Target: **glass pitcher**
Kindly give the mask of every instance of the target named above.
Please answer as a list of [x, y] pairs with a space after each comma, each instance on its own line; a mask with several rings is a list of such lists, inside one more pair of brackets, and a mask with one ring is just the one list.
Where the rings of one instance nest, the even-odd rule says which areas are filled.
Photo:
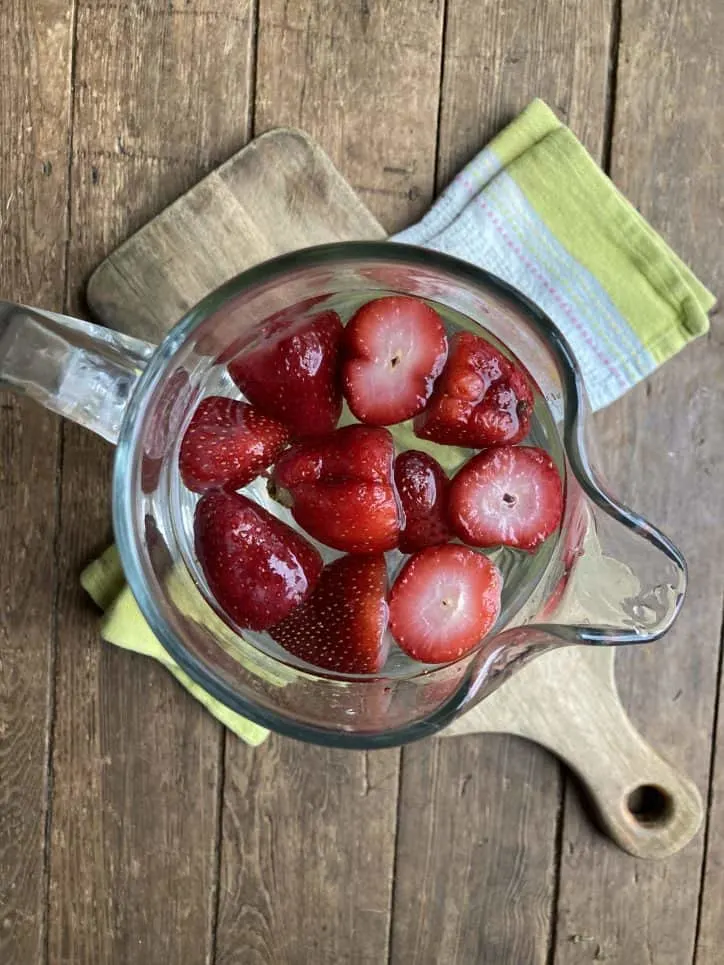
[[[323, 246], [286, 255], [251, 269], [222, 286], [185, 315], [158, 347], [83, 321], [0, 301], [0, 381], [117, 444], [113, 484], [113, 523], [122, 564], [132, 592], [159, 641], [194, 680], [231, 709], [278, 732], [317, 743], [357, 748], [393, 746], [432, 734], [475, 705], [529, 659], [554, 647], [575, 644], [594, 646], [647, 643], [667, 632], [683, 605], [687, 566], [680, 552], [659, 530], [608, 494], [594, 468], [586, 395], [572, 350], [551, 321], [521, 294], [483, 270], [441, 254], [398, 244], [358, 242]], [[560, 531], [532, 556], [504, 548], [494, 554], [507, 586], [498, 624], [476, 649], [455, 663], [436, 667], [391, 659], [377, 676], [335, 675], [296, 660], [280, 648], [229, 624], [206, 591], [193, 554], [192, 522], [194, 498], [179, 485], [178, 450], [183, 431], [200, 399], [208, 393], [239, 395], [226, 375], [226, 363], [246, 346], [270, 315], [294, 305], [298, 311], [357, 304], [393, 291], [427, 299], [443, 314], [452, 312], [474, 331], [479, 326], [516, 356], [539, 386], [533, 444], [545, 446], [557, 463], [564, 482], [565, 510]], [[407, 425], [390, 427], [400, 447], [424, 448]], [[260, 479], [251, 495], [268, 507], [269, 496]]]

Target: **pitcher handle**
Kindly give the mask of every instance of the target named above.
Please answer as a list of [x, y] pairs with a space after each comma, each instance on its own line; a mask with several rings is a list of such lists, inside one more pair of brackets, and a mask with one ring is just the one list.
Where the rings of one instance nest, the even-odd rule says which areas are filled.
[[93, 431], [111, 443], [117, 441], [124, 412], [137, 380], [156, 348], [143, 341], [76, 318], [0, 300], [0, 385], [33, 398], [45, 407]]

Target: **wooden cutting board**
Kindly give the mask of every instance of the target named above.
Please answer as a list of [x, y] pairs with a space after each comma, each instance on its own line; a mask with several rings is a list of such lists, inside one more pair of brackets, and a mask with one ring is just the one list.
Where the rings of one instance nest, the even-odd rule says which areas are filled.
[[[189, 307], [236, 273], [276, 255], [316, 244], [357, 239], [385, 239], [385, 232], [318, 146], [301, 132], [282, 128], [259, 137], [134, 235], [99, 266], [89, 281], [87, 296], [92, 310], [107, 326], [156, 343]], [[476, 733], [509, 733], [533, 740], [560, 757], [583, 782], [604, 829], [623, 849], [639, 857], [660, 858], [675, 853], [695, 835], [703, 816], [701, 797], [694, 784], [664, 761], [633, 727], [619, 700], [614, 677], [614, 650], [571, 646], [540, 656], [507, 681], [501, 688], [452, 725], [442, 737]]]

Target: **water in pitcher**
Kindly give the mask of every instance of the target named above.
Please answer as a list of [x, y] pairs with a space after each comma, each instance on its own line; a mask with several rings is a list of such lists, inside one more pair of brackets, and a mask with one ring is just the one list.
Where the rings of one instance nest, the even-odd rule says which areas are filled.
[[[498, 625], [508, 624], [520, 608], [530, 589], [538, 583], [555, 553], [558, 536], [556, 531], [533, 554], [507, 547], [478, 550], [494, 560], [503, 577], [502, 601]], [[185, 565], [210, 606], [229, 623], [211, 594], [194, 549], [194, 510], [199, 497], [184, 486], [178, 473], [178, 451], [165, 468], [162, 484], [167, 490], [172, 522]], [[388, 427], [394, 441], [397, 454], [411, 449], [426, 452], [435, 458], [451, 478], [478, 450], [440, 444], [417, 438], [411, 420]], [[539, 447], [547, 451], [563, 478], [565, 457], [550, 409], [534, 381], [530, 379], [534, 395], [534, 408], [529, 432], [522, 444]], [[315, 540], [298, 525], [289, 509], [276, 500], [269, 485], [269, 472], [265, 472], [239, 491], [300, 533], [317, 548], [325, 563], [344, 555]], [[464, 330], [483, 337], [505, 355], [520, 364], [505, 345], [466, 316], [434, 301], [426, 300], [442, 318], [448, 335]], [[334, 310], [345, 325], [360, 306], [372, 300], [368, 291], [330, 296], [315, 306], [315, 311]], [[236, 632], [275, 659], [319, 673], [318, 668], [309, 667], [285, 651], [266, 633], [233, 626]], [[380, 676], [396, 678], [418, 675], [423, 666], [402, 652], [390, 636], [389, 655]], [[225, 364], [218, 364], [210, 370], [204, 386], [204, 395], [216, 395], [245, 400], [230, 377]], [[389, 580], [391, 586], [407, 557], [396, 549], [385, 553]], [[339, 426], [355, 424], [356, 420], [345, 402]], [[395, 292], [380, 291], [374, 294], [375, 299]]]

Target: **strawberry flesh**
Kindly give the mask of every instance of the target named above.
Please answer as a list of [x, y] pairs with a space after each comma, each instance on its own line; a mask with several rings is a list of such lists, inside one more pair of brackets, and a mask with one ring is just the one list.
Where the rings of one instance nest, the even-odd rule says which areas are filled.
[[563, 492], [560, 476], [550, 457], [544, 450], [534, 447], [506, 446], [481, 452], [463, 466], [452, 482], [449, 499], [449, 519], [455, 532], [462, 541], [474, 546], [487, 547], [505, 545], [532, 552], [559, 527], [563, 510]]
[[312, 593], [322, 570], [322, 561], [318, 552], [301, 535], [241, 494], [212, 489], [198, 501], [195, 513], [194, 528], [196, 554], [211, 591], [222, 610], [238, 626], [255, 630], [264, 630], [284, 619]]
[[414, 450], [408, 450], [397, 457], [394, 470], [397, 491], [404, 515], [404, 525], [400, 535], [399, 548], [404, 553], [411, 553], [429, 546], [448, 542], [452, 535], [447, 520], [447, 496], [449, 481], [443, 469], [435, 459], [426, 453]]
[[279, 313], [264, 325], [258, 338], [229, 363], [228, 370], [231, 377], [250, 402], [267, 415], [285, 424], [295, 438], [312, 437], [330, 432], [336, 425], [342, 410], [342, 395], [339, 383], [338, 362], [343, 328], [339, 316], [334, 311], [323, 311], [308, 317]]
[[447, 355], [447, 340], [442, 320], [436, 311], [418, 299], [401, 295], [381, 297], [362, 306], [349, 321], [344, 334], [344, 361], [342, 371], [344, 395], [353, 414], [363, 423], [380, 426], [398, 423], [413, 417], [424, 408], [432, 392], [435, 380], [443, 369]]
[[398, 544], [401, 521], [401, 515], [393, 483], [394, 442], [387, 429], [353, 425], [341, 429], [321, 439], [295, 445], [282, 454], [273, 471], [272, 484], [281, 502], [290, 501], [293, 517], [310, 535], [332, 548], [351, 553], [379, 553], [393, 548]]
[[452, 544], [423, 549], [407, 561], [392, 588], [389, 601], [390, 627], [392, 634], [402, 650], [414, 659], [426, 663], [448, 663], [460, 658], [473, 649], [495, 624], [500, 611], [502, 580], [500, 573], [493, 563], [484, 556], [468, 548]]
[[285, 426], [246, 403], [223, 397], [211, 396], [202, 400], [191, 420], [182, 440], [179, 458], [179, 467], [183, 482], [191, 491], [202, 492], [212, 488], [238, 489], [248, 484], [263, 470], [274, 462], [288, 441], [289, 435]]
[[344, 556], [325, 566], [315, 590], [304, 603], [283, 621], [270, 629], [269, 634], [291, 654], [316, 666], [333, 672], [362, 674], [378, 672], [386, 661], [388, 646], [385, 636], [388, 615], [386, 602], [387, 574], [384, 557], [380, 554], [368, 556]]
[[520, 442], [528, 434], [534, 401], [529, 380], [522, 370], [484, 339], [467, 332], [458, 332], [450, 339], [450, 354], [445, 368], [436, 385], [428, 406], [415, 420], [415, 433], [421, 438], [443, 444], [479, 448]]

